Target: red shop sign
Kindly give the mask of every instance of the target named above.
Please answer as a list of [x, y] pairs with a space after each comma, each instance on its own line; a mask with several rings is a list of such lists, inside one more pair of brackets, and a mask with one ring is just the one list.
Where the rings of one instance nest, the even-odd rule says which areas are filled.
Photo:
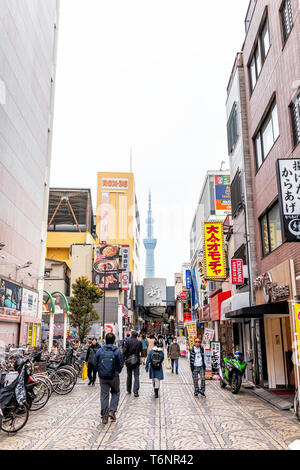
[[231, 283], [234, 284], [244, 284], [243, 269], [243, 260], [241, 259], [232, 259], [231, 262]]

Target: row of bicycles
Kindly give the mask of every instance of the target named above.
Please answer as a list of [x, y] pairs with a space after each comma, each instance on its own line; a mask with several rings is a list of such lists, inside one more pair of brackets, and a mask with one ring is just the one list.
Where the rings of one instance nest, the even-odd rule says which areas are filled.
[[[0, 429], [7, 433], [15, 433], [21, 430], [26, 424], [28, 420], [30, 412], [35, 412], [45, 407], [53, 393], [59, 395], [66, 395], [72, 392], [82, 371], [83, 361], [76, 353], [73, 348], [68, 348], [63, 355], [59, 357], [54, 357], [40, 351], [34, 351], [28, 355], [24, 355], [21, 357], [8, 356], [5, 361], [0, 364]], [[8, 379], [14, 368], [16, 377], [10, 384]]]

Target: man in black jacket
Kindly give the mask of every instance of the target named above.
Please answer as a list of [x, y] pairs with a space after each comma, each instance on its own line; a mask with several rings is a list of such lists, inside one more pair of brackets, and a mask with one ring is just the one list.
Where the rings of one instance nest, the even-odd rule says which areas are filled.
[[89, 381], [88, 385], [94, 385], [95, 383], [96, 378], [97, 370], [95, 367], [95, 362], [96, 354], [100, 346], [98, 343], [96, 338], [93, 338], [92, 343], [88, 348], [85, 360], [88, 366], [88, 375]]
[[[198, 393], [204, 397], [205, 397], [205, 372], [206, 368], [204, 354], [204, 349], [201, 345], [201, 341], [199, 338], [195, 338], [194, 342], [194, 346], [189, 350], [189, 361], [192, 372], [194, 384], [194, 396], [198, 398]], [[199, 391], [199, 384], [198, 379], [199, 373], [201, 380], [201, 388]]]
[[138, 394], [140, 383], [139, 385], [140, 365], [140, 356], [142, 349], [142, 343], [137, 339], [138, 333], [135, 331], [133, 331], [130, 339], [125, 342], [123, 351], [123, 355], [124, 359], [127, 369], [127, 393], [131, 395], [132, 383], [132, 374], [134, 374], [134, 384], [133, 388], [134, 396], [137, 397], [139, 396], [139, 392]]

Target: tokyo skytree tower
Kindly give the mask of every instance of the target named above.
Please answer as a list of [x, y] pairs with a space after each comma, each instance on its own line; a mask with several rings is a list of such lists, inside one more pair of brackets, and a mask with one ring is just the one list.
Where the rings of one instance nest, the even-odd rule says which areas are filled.
[[153, 227], [154, 219], [152, 218], [151, 201], [151, 192], [149, 192], [148, 211], [148, 218], [146, 219], [147, 229], [147, 238], [143, 240], [144, 246], [146, 250], [146, 261], [145, 278], [151, 278], [155, 277], [155, 272], [154, 251], [158, 240], [153, 238]]

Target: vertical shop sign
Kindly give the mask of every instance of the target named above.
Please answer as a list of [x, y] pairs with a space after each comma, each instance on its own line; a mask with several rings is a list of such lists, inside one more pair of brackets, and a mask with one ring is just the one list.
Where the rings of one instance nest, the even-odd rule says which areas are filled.
[[190, 270], [186, 270], [186, 288], [189, 289], [191, 288], [191, 272]]
[[221, 215], [231, 213], [232, 208], [231, 201], [230, 175], [215, 175], [215, 183], [216, 205], [216, 214]]
[[282, 237], [284, 241], [293, 242], [300, 241], [300, 159], [294, 159], [286, 158], [277, 160], [277, 173], [278, 187], [280, 211], [281, 217]]
[[101, 196], [100, 218], [100, 240], [103, 241], [108, 241], [109, 236], [108, 235], [109, 214], [109, 192], [102, 191]]
[[35, 347], [36, 347], [37, 331], [37, 326], [36, 322], [33, 326], [33, 333], [32, 346]]
[[297, 357], [298, 365], [300, 365], [300, 303], [296, 303], [294, 306], [295, 325], [295, 329], [297, 334]]
[[29, 324], [28, 333], [28, 345], [31, 346], [32, 344], [33, 327], [33, 324], [31, 323]]
[[221, 364], [221, 343], [219, 342], [213, 341], [215, 342], [211, 342], [211, 353], [212, 367], [212, 371], [217, 372], [218, 372], [219, 369]]
[[128, 271], [124, 271], [123, 273], [122, 271], [122, 290], [125, 291], [125, 290], [128, 291], [129, 289], [129, 273]]
[[243, 271], [243, 260], [241, 259], [231, 259], [231, 283], [236, 285], [245, 283], [244, 282]]
[[204, 358], [206, 367], [205, 376], [207, 378], [211, 378], [212, 376], [212, 354], [211, 349], [205, 349], [204, 352]]
[[225, 247], [224, 238], [223, 223], [218, 221], [212, 221], [210, 222], [204, 222], [203, 225], [204, 237], [203, 235], [204, 245], [204, 278], [214, 280], [226, 280], [226, 266]]

